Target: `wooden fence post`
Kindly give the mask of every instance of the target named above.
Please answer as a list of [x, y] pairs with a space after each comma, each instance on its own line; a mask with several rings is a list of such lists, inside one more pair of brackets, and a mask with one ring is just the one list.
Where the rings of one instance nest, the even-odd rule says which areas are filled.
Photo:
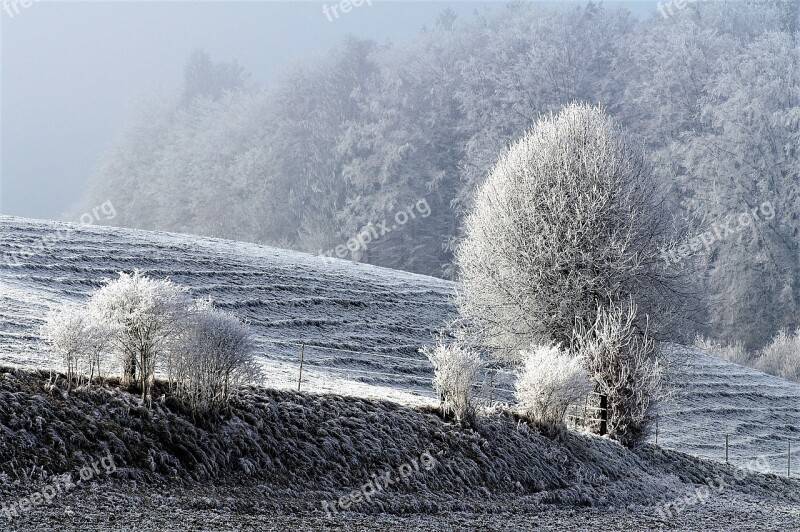
[[725, 436], [725, 463], [728, 464], [729, 462], [729, 437], [727, 433]]
[[787, 463], [787, 477], [791, 478], [791, 441], [788, 442]]
[[304, 359], [304, 343], [301, 344], [300, 365], [298, 382], [298, 386], [297, 391], [300, 392], [302, 379], [302, 375]]
[[586, 422], [587, 410], [589, 398], [588, 394], [585, 399], [585, 401], [583, 413], [583, 428], [585, 431], [586, 427]]
[[658, 413], [656, 413], [656, 417], [655, 440], [655, 445], [658, 445], [659, 427], [659, 420]]

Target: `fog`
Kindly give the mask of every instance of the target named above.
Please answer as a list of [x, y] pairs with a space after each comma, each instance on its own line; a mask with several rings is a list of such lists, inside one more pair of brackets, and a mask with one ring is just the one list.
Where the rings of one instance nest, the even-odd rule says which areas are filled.
[[372, 2], [335, 16], [323, 13], [325, 2], [34, 2], [26, 7], [23, 1], [5, 0], [2, 15], [2, 136], [0, 188], [0, 213], [57, 220], [79, 197], [97, 162], [99, 156], [122, 127], [130, 102], [142, 94], [170, 90], [182, 83], [184, 65], [193, 49], [202, 48], [216, 61], [236, 59], [257, 83], [269, 85], [295, 62], [321, 54], [348, 35], [384, 42], [405, 42], [448, 7], [464, 18], [488, 4], [475, 2]]

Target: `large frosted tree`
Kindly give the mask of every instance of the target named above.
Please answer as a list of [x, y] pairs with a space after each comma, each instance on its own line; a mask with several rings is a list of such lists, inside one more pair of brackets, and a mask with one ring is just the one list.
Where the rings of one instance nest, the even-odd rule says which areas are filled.
[[456, 255], [463, 289], [460, 299], [461, 313], [491, 347], [513, 354], [535, 343], [570, 345], [576, 324], [588, 328], [595, 322], [597, 307], [631, 297], [650, 318], [663, 318], [675, 300], [674, 280], [661, 259], [662, 248], [669, 245], [670, 230], [641, 150], [627, 139], [620, 127], [598, 107], [573, 103], [557, 114], [541, 118], [531, 131], [504, 153], [476, 194], [474, 211], [466, 218], [466, 235]]

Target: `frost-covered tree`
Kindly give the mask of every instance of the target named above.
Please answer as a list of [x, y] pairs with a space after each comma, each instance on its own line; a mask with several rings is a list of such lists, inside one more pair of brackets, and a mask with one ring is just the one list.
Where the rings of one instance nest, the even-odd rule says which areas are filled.
[[108, 362], [108, 356], [114, 337], [114, 330], [105, 323], [92, 319], [93, 315], [86, 308], [84, 311], [89, 319], [89, 323], [84, 332], [86, 340], [85, 361], [86, 359], [86, 371], [90, 383], [94, 381], [95, 376], [102, 379], [106, 370], [106, 376], [110, 369]]
[[573, 103], [557, 115], [542, 117], [531, 131], [504, 153], [477, 193], [474, 209], [466, 220], [466, 235], [456, 254], [463, 289], [458, 298], [461, 312], [489, 347], [514, 355], [531, 344], [557, 343], [569, 347], [576, 322], [588, 326], [596, 320], [597, 305], [631, 297], [652, 316], [675, 301], [674, 277], [663, 268], [662, 247], [669, 244], [669, 230], [656, 189], [640, 150], [627, 140], [619, 126], [598, 107]]
[[595, 383], [597, 392], [606, 399], [607, 434], [629, 446], [635, 446], [645, 441], [656, 412], [656, 408], [664, 390], [664, 372], [659, 350], [648, 329], [637, 326], [637, 306], [632, 300], [625, 304], [611, 303], [607, 306], [598, 306], [594, 323], [589, 328], [579, 323], [575, 331], [575, 350], [585, 360], [589, 374]]
[[515, 394], [524, 409], [540, 427], [550, 434], [557, 434], [563, 429], [568, 406], [584, 401], [593, 388], [584, 360], [557, 346], [537, 346], [521, 354], [522, 364], [517, 373], [515, 384]]
[[118, 279], [113, 280], [92, 294], [89, 304], [89, 310], [94, 319], [113, 330], [113, 349], [122, 367], [123, 382], [135, 383], [140, 387], [143, 400], [147, 398], [158, 366], [169, 347], [169, 339], [181, 328], [191, 301], [186, 294], [186, 289], [168, 280], [153, 280], [137, 270], [130, 274], [121, 272]]
[[612, 75], [626, 89], [617, 110], [634, 133], [646, 140], [659, 179], [672, 190], [670, 201], [675, 211], [697, 219], [697, 234], [770, 201], [785, 215], [717, 241], [708, 253], [700, 252], [687, 262], [707, 309], [707, 317], [694, 328], [725, 344], [745, 344], [752, 353], [782, 327], [796, 327], [796, 280], [791, 236], [795, 231], [796, 192], [791, 189], [798, 181], [790, 146], [796, 145], [797, 46], [796, 41], [797, 1], [730, 1], [697, 3], [677, 12], [668, 21], [658, 16], [636, 27], [622, 46], [624, 59]]
[[233, 315], [215, 309], [206, 301], [201, 301], [192, 311], [173, 343], [168, 362], [169, 381], [177, 397], [182, 400], [196, 413], [217, 413], [227, 406], [231, 398], [242, 385], [256, 382], [261, 371], [254, 358], [252, 338], [248, 327]]
[[486, 15], [459, 27], [461, 48], [469, 51], [469, 55], [458, 62], [461, 86], [457, 87], [459, 102], [464, 114], [461, 127], [468, 136], [462, 168], [468, 185], [460, 191], [459, 200], [465, 209], [471, 207], [473, 189], [481, 184], [503, 150], [533, 125], [541, 114], [559, 111], [564, 106], [574, 101], [589, 101], [611, 106], [625, 83], [611, 83], [608, 74], [624, 66], [619, 50], [626, 34], [638, 26], [636, 19], [626, 9], [608, 9], [599, 3], [589, 2], [584, 5], [546, 6], [533, 2], [514, 2], [500, 8], [491, 16]]
[[42, 337], [61, 358], [66, 373], [68, 390], [75, 383], [79, 383], [84, 375], [88, 375], [90, 383], [96, 372], [100, 377], [101, 358], [109, 346], [110, 338], [110, 330], [102, 324], [93, 321], [85, 306], [70, 304], [66, 304], [48, 313], [46, 320], [42, 328]]
[[426, 347], [421, 350], [428, 358], [433, 366], [434, 370], [433, 386], [437, 393], [442, 407], [445, 413], [452, 412], [458, 421], [471, 419], [474, 414], [474, 399], [477, 378], [483, 366], [479, 353], [474, 349], [456, 342], [448, 344], [439, 341], [433, 348]]

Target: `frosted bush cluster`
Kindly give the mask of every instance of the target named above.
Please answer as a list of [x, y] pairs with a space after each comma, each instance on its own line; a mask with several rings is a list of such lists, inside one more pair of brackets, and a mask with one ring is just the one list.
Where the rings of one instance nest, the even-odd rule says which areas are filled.
[[148, 397], [156, 369], [167, 353], [169, 339], [178, 334], [183, 326], [187, 308], [191, 301], [185, 289], [168, 280], [151, 280], [138, 271], [130, 275], [123, 273], [116, 279], [93, 293], [89, 302], [86, 316], [89, 321], [109, 331], [111, 340], [109, 350], [120, 366], [123, 382], [128, 385], [135, 383], [141, 390], [143, 400]]
[[695, 339], [694, 345], [705, 352], [740, 365], [749, 366], [753, 366], [753, 357], [747, 350], [742, 341], [735, 341], [731, 344], [723, 345], [719, 342], [715, 342], [705, 337], [698, 335]]
[[736, 341], [731, 344], [724, 345], [699, 336], [695, 339], [695, 347], [711, 355], [728, 360], [737, 364], [754, 368], [765, 373], [795, 382], [800, 382], [800, 328], [792, 334], [785, 330], [779, 331], [771, 341], [763, 348], [755, 352], [748, 351], [741, 341]]
[[93, 293], [86, 306], [66, 305], [50, 313], [43, 328], [43, 337], [62, 358], [67, 375], [68, 388], [88, 377], [90, 383], [107, 365], [116, 369], [124, 385], [139, 387], [143, 400], [151, 401], [151, 391], [157, 370], [164, 370], [167, 374], [170, 390], [196, 412], [217, 410], [225, 406], [238, 386], [254, 379], [258, 373], [252, 354], [252, 346], [248, 328], [232, 315], [216, 310], [209, 300], [193, 301], [182, 287], [168, 280], [152, 280], [136, 270], [133, 274], [120, 273], [119, 277]]
[[796, 382], [800, 382], [800, 328], [791, 334], [784, 330], [780, 331], [767, 346], [763, 348], [755, 362], [755, 368], [766, 373]]

